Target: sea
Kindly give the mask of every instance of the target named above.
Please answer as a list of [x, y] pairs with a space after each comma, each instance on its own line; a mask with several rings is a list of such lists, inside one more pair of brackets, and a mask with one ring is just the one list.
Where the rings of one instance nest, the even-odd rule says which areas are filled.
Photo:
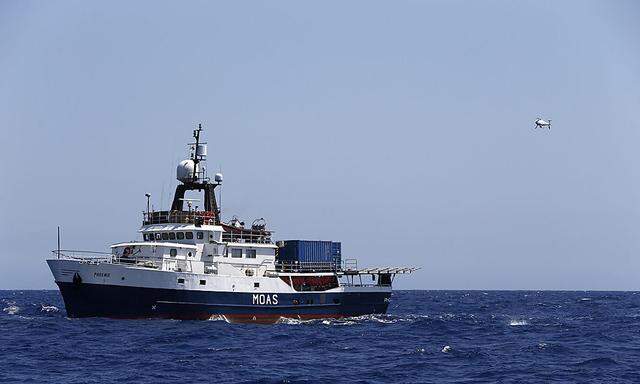
[[378, 383], [640, 383], [640, 292], [487, 291], [394, 291], [388, 314], [333, 320], [283, 320], [276, 325], [230, 324], [219, 318], [207, 321], [147, 320], [116, 320], [101, 318], [67, 319], [60, 293], [51, 290], [27, 291], [0, 291], [0, 383], [9, 383]]

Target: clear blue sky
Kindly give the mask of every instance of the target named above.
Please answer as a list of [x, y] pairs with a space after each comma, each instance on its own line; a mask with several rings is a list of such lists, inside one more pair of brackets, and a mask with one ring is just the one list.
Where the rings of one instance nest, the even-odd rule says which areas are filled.
[[[185, 154], [193, 125], [203, 122], [210, 145], [210, 168], [222, 168], [225, 176], [223, 216], [237, 215], [248, 221], [264, 216], [279, 238], [331, 239], [342, 241], [345, 257], [358, 257], [361, 265], [417, 265], [424, 268], [415, 275], [397, 280], [397, 288], [450, 289], [640, 289], [640, 22], [640, 3], [635, 1], [502, 1], [168, 2], [0, 1], [0, 179], [0, 289], [54, 288], [53, 281], [44, 261], [56, 244], [56, 225], [62, 225], [65, 248], [106, 250], [110, 243], [136, 238], [147, 191], [153, 194], [153, 206], [166, 208], [175, 186], [175, 165]], [[538, 115], [553, 119], [551, 132], [532, 129]]]

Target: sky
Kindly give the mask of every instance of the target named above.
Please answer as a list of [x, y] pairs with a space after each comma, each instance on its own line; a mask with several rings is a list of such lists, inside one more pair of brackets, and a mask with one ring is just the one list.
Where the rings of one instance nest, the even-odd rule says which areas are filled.
[[[0, 257], [0, 289], [55, 289], [54, 281], [44, 261], [56, 246], [56, 227], [61, 225], [63, 248], [106, 251], [111, 243], [137, 239], [148, 191], [155, 209], [168, 209], [175, 185], [175, 165], [185, 157], [193, 128], [201, 122], [209, 145], [208, 169], [223, 172], [223, 219], [236, 215], [248, 222], [264, 216], [277, 239], [318, 239], [342, 241], [343, 258], [357, 258], [360, 266], [419, 266], [419, 272], [396, 279], [397, 289], [481, 289], [640, 290], [640, 118], [640, 3], [633, 1], [335, 1], [157, 2], [16, 1], [0, 0]], [[534, 130], [536, 117], [552, 119], [552, 130]]]

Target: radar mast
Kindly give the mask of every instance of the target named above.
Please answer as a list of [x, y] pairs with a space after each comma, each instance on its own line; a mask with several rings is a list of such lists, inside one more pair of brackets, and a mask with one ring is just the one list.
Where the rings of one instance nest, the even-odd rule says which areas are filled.
[[202, 163], [206, 162], [207, 152], [207, 143], [199, 141], [202, 130], [203, 132], [202, 124], [198, 124], [197, 129], [193, 130], [193, 135], [195, 142], [189, 144], [191, 152], [190, 158], [179, 163], [177, 170], [177, 178], [180, 182], [176, 188], [171, 210], [173, 212], [184, 212], [185, 191], [204, 191], [204, 212], [212, 214], [215, 224], [220, 224], [220, 210], [216, 200], [214, 191], [216, 187], [222, 184], [222, 175], [217, 174], [213, 183], [210, 180], [206, 175], [206, 170]]

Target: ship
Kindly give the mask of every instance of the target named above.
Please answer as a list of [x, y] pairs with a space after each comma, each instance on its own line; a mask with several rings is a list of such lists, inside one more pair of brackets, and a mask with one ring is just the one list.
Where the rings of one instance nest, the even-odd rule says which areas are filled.
[[[155, 211], [150, 208], [150, 194], [146, 194], [147, 202], [137, 240], [113, 244], [108, 252], [96, 252], [61, 249], [58, 227], [58, 246], [46, 260], [63, 299], [67, 315], [71, 318], [98, 317], [130, 319], [134, 318], [207, 319], [223, 319], [229, 322], [273, 323], [287, 319], [303, 320], [352, 317], [386, 313], [391, 301], [393, 283], [396, 276], [415, 272], [416, 267], [379, 267], [359, 268], [357, 259], [342, 257], [341, 242], [313, 240], [294, 240], [274, 241], [274, 232], [267, 228], [265, 219], [258, 219], [247, 225], [236, 217], [223, 222], [216, 192], [221, 190], [223, 175], [217, 172], [211, 179], [206, 173], [207, 143], [201, 140], [203, 129], [201, 123], [193, 131], [193, 142], [188, 144], [189, 156], [178, 164], [176, 174], [178, 182], [170, 209], [166, 211]], [[184, 198], [187, 192], [202, 196], [204, 200]]]

